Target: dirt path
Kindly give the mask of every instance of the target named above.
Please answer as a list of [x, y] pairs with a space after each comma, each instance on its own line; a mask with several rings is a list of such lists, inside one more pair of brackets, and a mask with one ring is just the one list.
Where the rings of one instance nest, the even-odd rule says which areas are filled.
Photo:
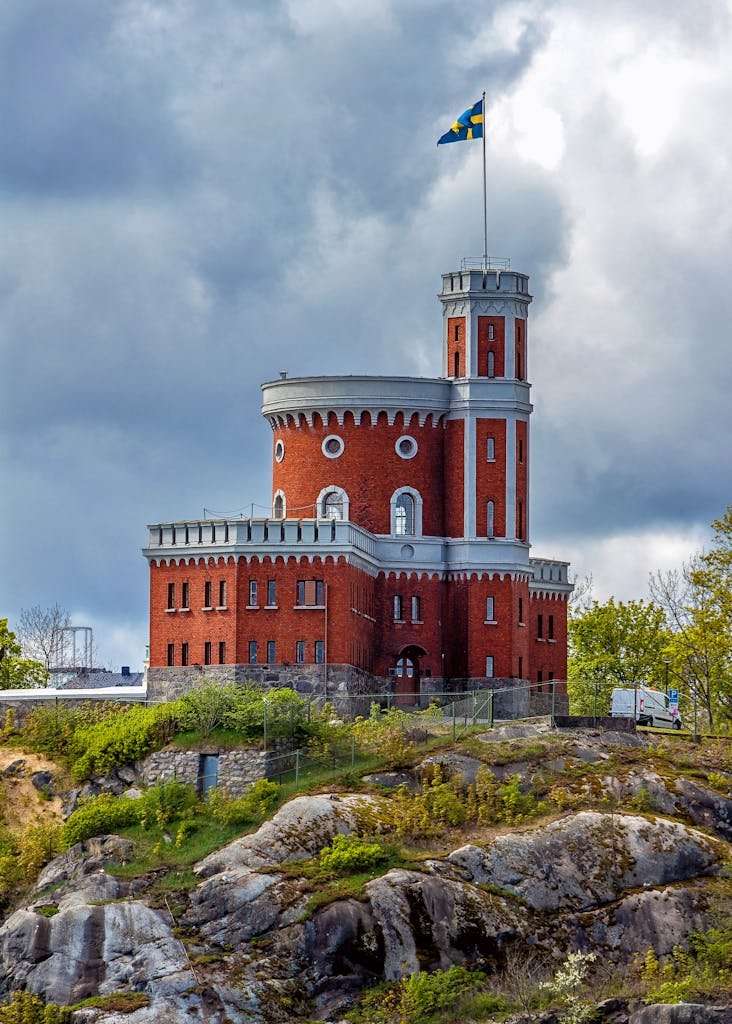
[[[32, 785], [31, 776], [36, 771], [49, 771], [58, 777], [60, 770], [58, 765], [41, 755], [25, 752], [19, 749], [0, 746], [0, 817], [4, 825], [14, 831], [21, 831], [24, 827], [53, 819], [62, 820], [62, 803], [58, 797], [46, 798]], [[14, 761], [24, 761], [17, 773], [6, 776], [1, 773]]]

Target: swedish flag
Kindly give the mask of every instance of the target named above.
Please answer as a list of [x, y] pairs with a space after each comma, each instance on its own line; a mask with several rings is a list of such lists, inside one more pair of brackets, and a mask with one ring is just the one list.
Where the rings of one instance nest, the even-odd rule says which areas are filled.
[[466, 140], [483, 138], [483, 100], [482, 98], [471, 107], [467, 109], [455, 122], [447, 133], [439, 138], [437, 145]]

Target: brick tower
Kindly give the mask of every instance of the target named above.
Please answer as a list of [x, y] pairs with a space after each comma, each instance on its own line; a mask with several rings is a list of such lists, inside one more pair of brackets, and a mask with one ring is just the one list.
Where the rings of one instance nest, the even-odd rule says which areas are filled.
[[529, 387], [527, 376], [528, 277], [512, 270], [478, 270], [467, 267], [443, 277], [443, 378], [324, 376], [273, 380], [263, 385], [263, 413], [273, 429], [272, 517], [264, 520], [192, 521], [152, 525], [146, 554], [151, 568], [151, 684], [171, 693], [193, 683], [192, 673], [213, 666], [238, 678], [253, 677], [317, 690], [321, 683], [418, 693], [469, 686], [507, 686], [526, 679], [538, 690], [566, 676], [567, 563], [529, 557]]

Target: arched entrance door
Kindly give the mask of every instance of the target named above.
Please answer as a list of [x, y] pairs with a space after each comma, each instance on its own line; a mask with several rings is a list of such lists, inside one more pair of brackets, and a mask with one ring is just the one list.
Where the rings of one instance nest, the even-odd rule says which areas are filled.
[[396, 703], [400, 706], [411, 705], [417, 703], [420, 695], [420, 659], [425, 653], [422, 648], [415, 646], [407, 646], [400, 652], [396, 662], [395, 675], [395, 689]]

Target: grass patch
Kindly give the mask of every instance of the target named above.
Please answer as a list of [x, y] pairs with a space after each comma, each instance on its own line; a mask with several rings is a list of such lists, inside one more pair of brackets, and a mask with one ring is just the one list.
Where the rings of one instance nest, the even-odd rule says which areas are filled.
[[[179, 874], [182, 884], [194, 878], [193, 873], [186, 874], [186, 869], [243, 833], [241, 827], [229, 826], [203, 820], [181, 846], [165, 840], [164, 829], [156, 826], [146, 829], [139, 825], [131, 826], [119, 831], [121, 835], [132, 840], [135, 845], [134, 859], [123, 865], [110, 865], [107, 869], [110, 874], [120, 878], [134, 878], [142, 876], [155, 869], [168, 868], [168, 882], [171, 875]], [[186, 888], [184, 884], [170, 888]]]
[[120, 992], [90, 997], [75, 1004], [70, 1008], [74, 1011], [89, 1008], [96, 1008], [107, 1012], [130, 1013], [150, 1005], [150, 997], [143, 992]]
[[47, 918], [51, 918], [55, 916], [59, 913], [59, 908], [55, 905], [46, 905], [33, 908], [34, 913]]

